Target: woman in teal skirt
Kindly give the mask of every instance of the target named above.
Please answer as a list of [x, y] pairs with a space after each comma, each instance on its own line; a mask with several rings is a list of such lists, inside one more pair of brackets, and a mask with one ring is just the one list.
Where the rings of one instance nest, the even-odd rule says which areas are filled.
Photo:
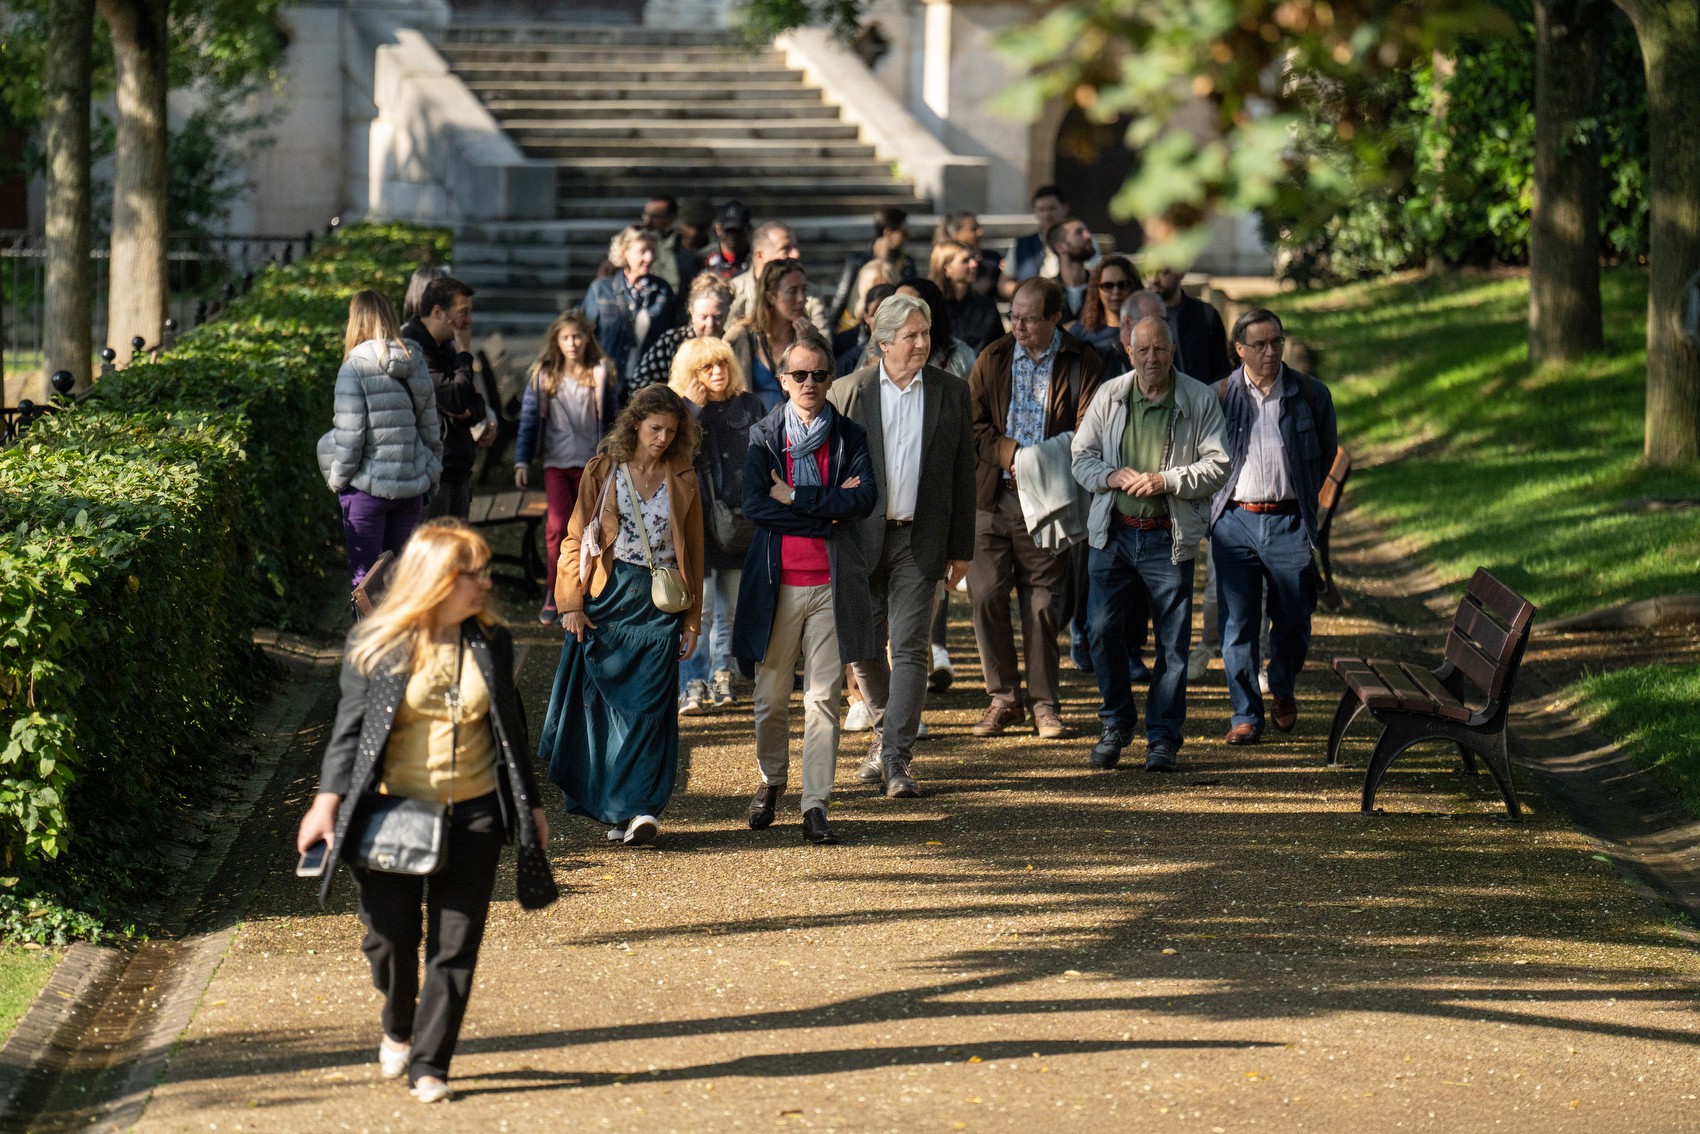
[[[697, 649], [702, 605], [703, 543], [702, 505], [693, 461], [701, 432], [681, 397], [665, 385], [639, 389], [584, 470], [578, 497], [561, 550], [555, 601], [567, 633], [540, 739], [539, 757], [564, 795], [567, 810], [609, 825], [608, 839], [634, 846], [653, 842], [659, 830], [658, 818], [674, 791], [678, 762], [677, 680], [679, 663]], [[652, 568], [676, 567], [689, 594], [689, 607], [675, 614], [658, 609], [652, 597]]]

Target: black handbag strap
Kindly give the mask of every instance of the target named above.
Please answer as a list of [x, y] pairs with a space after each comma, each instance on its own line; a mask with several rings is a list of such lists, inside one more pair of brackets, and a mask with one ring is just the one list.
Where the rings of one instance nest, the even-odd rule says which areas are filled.
[[458, 740], [458, 730], [463, 711], [461, 689], [462, 670], [465, 651], [465, 631], [462, 625], [456, 639], [456, 658], [453, 681], [445, 695], [451, 723], [451, 774], [449, 784], [450, 797], [446, 804], [448, 816], [452, 818], [454, 807], [453, 795], [457, 774]]

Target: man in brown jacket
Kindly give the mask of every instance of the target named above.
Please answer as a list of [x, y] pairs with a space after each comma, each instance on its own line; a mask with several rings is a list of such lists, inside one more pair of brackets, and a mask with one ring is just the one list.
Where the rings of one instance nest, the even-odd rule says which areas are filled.
[[1046, 740], [1067, 734], [1060, 715], [1057, 631], [1069, 561], [1037, 546], [1026, 527], [1013, 473], [1017, 451], [1074, 429], [1103, 377], [1103, 365], [1095, 350], [1059, 328], [1064, 306], [1062, 290], [1054, 281], [1034, 276], [1018, 285], [1011, 302], [1011, 333], [988, 345], [969, 376], [976, 463], [976, 515], [974, 559], [967, 574], [974, 629], [991, 704], [973, 731], [980, 736], [1000, 735], [1026, 718], [1008, 599], [1012, 586], [1020, 597], [1027, 686], [1037, 734]]

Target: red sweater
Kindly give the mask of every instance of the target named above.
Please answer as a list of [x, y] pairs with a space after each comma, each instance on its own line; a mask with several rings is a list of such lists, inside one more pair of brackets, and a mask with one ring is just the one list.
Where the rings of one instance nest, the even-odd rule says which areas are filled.
[[[780, 583], [784, 586], [810, 587], [825, 585], [831, 583], [830, 564], [825, 539], [812, 537], [785, 535], [782, 539], [781, 572]], [[824, 444], [815, 454], [822, 485], [826, 480], [828, 457]], [[787, 483], [794, 484], [791, 456], [787, 452], [785, 461]]]

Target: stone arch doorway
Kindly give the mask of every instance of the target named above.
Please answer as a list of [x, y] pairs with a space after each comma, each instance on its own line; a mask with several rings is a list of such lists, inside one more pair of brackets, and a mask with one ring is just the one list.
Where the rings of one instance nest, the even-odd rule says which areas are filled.
[[1138, 168], [1138, 156], [1124, 145], [1125, 121], [1105, 125], [1091, 121], [1079, 107], [1069, 107], [1057, 130], [1055, 143], [1054, 180], [1067, 196], [1074, 214], [1085, 220], [1094, 233], [1113, 236], [1116, 250], [1128, 255], [1139, 250], [1144, 237], [1138, 223], [1116, 221], [1111, 217], [1110, 204], [1128, 177]]

